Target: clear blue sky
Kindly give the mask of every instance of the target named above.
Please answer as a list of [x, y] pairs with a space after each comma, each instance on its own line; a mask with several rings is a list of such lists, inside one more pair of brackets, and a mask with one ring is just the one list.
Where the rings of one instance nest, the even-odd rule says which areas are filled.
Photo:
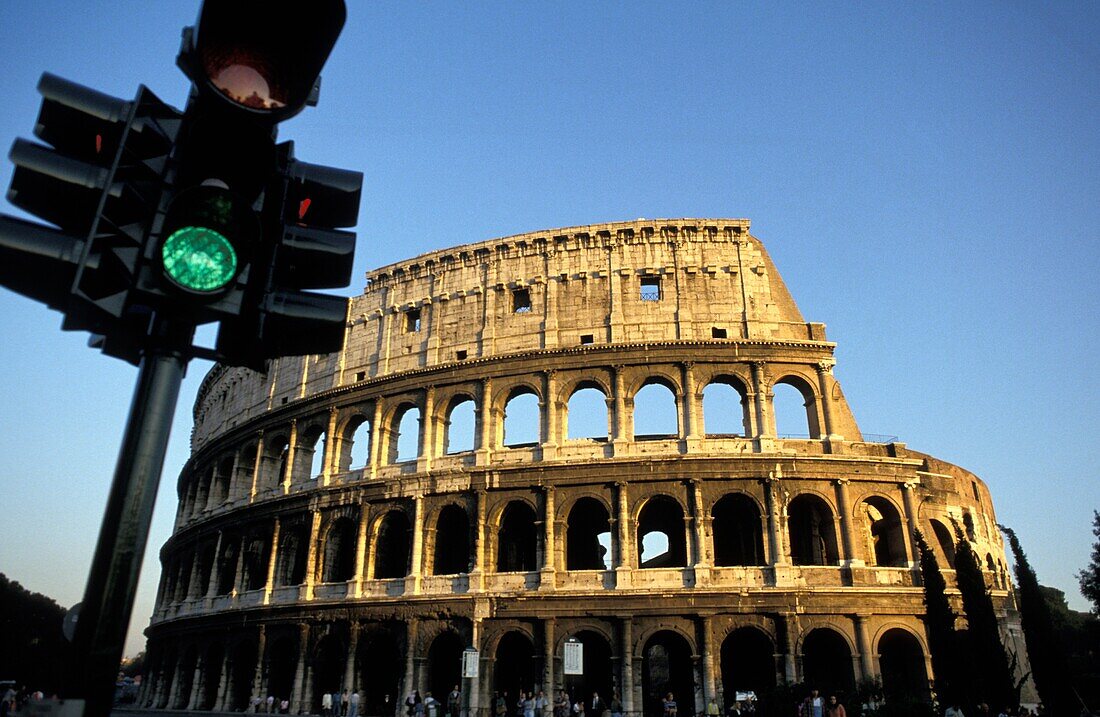
[[[836, 372], [864, 432], [899, 435], [909, 445], [975, 471], [990, 484], [999, 520], [1016, 528], [1042, 581], [1066, 591], [1074, 608], [1085, 609], [1073, 574], [1088, 562], [1092, 511], [1100, 506], [1095, 434], [1100, 422], [1095, 360], [1100, 351], [1097, 282], [1100, 248], [1100, 6], [1095, 3], [499, 3], [353, 3], [345, 31], [324, 73], [321, 104], [283, 126], [280, 138], [296, 140], [299, 158], [365, 172], [354, 293], [368, 268], [445, 246], [544, 228], [643, 217], [747, 217], [771, 253], [807, 319], [824, 322], [838, 347]], [[86, 336], [60, 332], [61, 315], [0, 290], [0, 571], [67, 606], [80, 599], [137, 370], [84, 347]], [[188, 83], [174, 65], [180, 29], [197, 17], [197, 2], [8, 1], [0, 4], [0, 144], [30, 136], [39, 101], [34, 84], [45, 70], [129, 98], [143, 82], [170, 103], [183, 104]], [[184, 384], [131, 634], [146, 626], [159, 573], [157, 550], [170, 533], [178, 471], [186, 459], [191, 402], [208, 364], [195, 361]], [[3, 161], [0, 180], [7, 187], [12, 165]]]

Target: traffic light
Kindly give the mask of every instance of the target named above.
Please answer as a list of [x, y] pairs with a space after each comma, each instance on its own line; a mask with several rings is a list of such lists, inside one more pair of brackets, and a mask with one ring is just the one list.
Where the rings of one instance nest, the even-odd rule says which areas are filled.
[[342, 348], [347, 318], [347, 299], [305, 290], [344, 287], [350, 282], [356, 235], [343, 229], [356, 225], [363, 177], [362, 173], [307, 163], [294, 159], [292, 141], [277, 146], [278, 171], [266, 193], [261, 218], [264, 239], [261, 259], [264, 273], [253, 276], [259, 298], [248, 302], [248, 308], [239, 321], [221, 323], [217, 345], [218, 354], [227, 362], [262, 370], [265, 360], [282, 356], [335, 352]]
[[123, 322], [127, 296], [136, 272], [141, 245], [154, 219], [163, 187], [162, 178], [181, 115], [142, 86], [132, 102], [115, 98], [45, 72], [37, 86], [44, 99], [33, 132], [45, 145], [17, 138], [9, 155], [15, 167], [8, 195], [9, 202], [56, 226], [57, 230], [7, 216], [0, 216], [0, 284], [67, 314], [62, 328], [112, 332]]

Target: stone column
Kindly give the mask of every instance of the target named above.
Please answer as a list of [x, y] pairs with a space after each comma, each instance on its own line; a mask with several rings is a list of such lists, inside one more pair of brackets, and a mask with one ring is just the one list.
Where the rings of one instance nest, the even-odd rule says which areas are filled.
[[225, 711], [227, 706], [227, 702], [229, 695], [229, 675], [232, 667], [231, 652], [227, 644], [223, 657], [218, 688], [215, 703], [212, 708], [213, 711]]
[[318, 570], [318, 555], [321, 515], [319, 511], [312, 512], [307, 555], [305, 582], [303, 600], [313, 600]]
[[203, 594], [199, 579], [199, 555], [197, 550], [192, 553], [187, 592], [184, 599], [189, 600], [200, 598]]
[[553, 486], [544, 486], [544, 517], [543, 521], [544, 533], [544, 557], [543, 564], [540, 574], [540, 589], [553, 590], [555, 586], [555, 556], [556, 552], [555, 537], [555, 495]]
[[840, 521], [843, 549], [844, 554], [841, 559], [841, 564], [853, 567], [860, 567], [865, 564], [864, 560], [855, 557], [855, 538], [848, 486], [851, 480], [842, 478], [834, 481], [836, 497]]
[[404, 682], [402, 694], [397, 697], [396, 702], [399, 704], [403, 703], [404, 698], [416, 688], [415, 661], [419, 628], [419, 619], [411, 616], [406, 623], [406, 653]]
[[561, 441], [560, 430], [560, 409], [558, 403], [558, 390], [557, 371], [553, 369], [543, 371], [543, 391], [542, 410], [544, 419], [542, 453], [542, 460], [555, 459], [558, 445]]
[[633, 653], [633, 629], [632, 617], [622, 617], [621, 630], [622, 636], [621, 649], [622, 689], [620, 697], [625, 714], [630, 715], [636, 714], [634, 706]]
[[494, 414], [492, 402], [492, 382], [491, 378], [484, 378], [481, 383], [480, 399], [476, 408], [475, 413], [477, 428], [475, 438], [475, 465], [488, 465], [493, 451], [496, 447], [496, 427], [494, 423]]
[[343, 684], [343, 688], [349, 690], [349, 692], [358, 690], [355, 667], [360, 629], [360, 623], [356, 620], [351, 620], [349, 627], [349, 644], [345, 668]]
[[770, 558], [773, 566], [790, 564], [790, 556], [786, 553], [781, 531], [780, 519], [781, 507], [781, 498], [779, 494], [779, 479], [770, 474], [769, 477], [763, 481], [765, 489], [765, 500], [767, 511], [767, 523]]
[[872, 680], [876, 677], [873, 662], [873, 654], [866, 622], [868, 614], [858, 613], [852, 616], [853, 623], [855, 631], [858, 650], [859, 667], [861, 671], [861, 680]]
[[235, 451], [233, 457], [227, 484], [225, 502], [230, 504], [236, 502], [241, 496], [239, 471], [240, 455], [240, 451]]
[[549, 617], [543, 620], [544, 659], [543, 670], [543, 689], [547, 697], [552, 703], [554, 699], [555, 645], [555, 618]]
[[829, 378], [834, 364], [834, 360], [821, 360], [815, 366], [817, 374], [822, 411], [824, 422], [824, 437], [830, 440], [839, 440], [843, 437], [835, 434], [835, 423]]
[[435, 385], [429, 385], [425, 390], [423, 411], [420, 429], [420, 443], [417, 461], [417, 472], [427, 472], [431, 470], [433, 460], [435, 452]]
[[365, 575], [366, 565], [366, 557], [368, 533], [370, 515], [369, 504], [363, 503], [360, 506], [360, 517], [358, 529], [356, 548], [356, 556], [354, 582], [351, 594], [355, 597], [362, 597], [363, 581], [370, 578]]
[[707, 550], [705, 515], [701, 490], [701, 480], [696, 478], [689, 481], [689, 498], [693, 513], [694, 528], [692, 535], [694, 546], [694, 561], [696, 586], [703, 585], [709, 583], [710, 571], [711, 564]]
[[199, 651], [196, 657], [196, 663], [190, 689], [190, 694], [185, 709], [189, 710], [196, 710], [201, 696], [204, 679], [205, 663], [205, 652]]
[[376, 478], [379, 467], [383, 462], [382, 449], [382, 438], [384, 431], [383, 424], [383, 398], [378, 397], [374, 399], [373, 414], [370, 426], [368, 467], [367, 471], [370, 478]]
[[487, 492], [480, 488], [477, 492], [476, 537], [475, 535], [474, 567], [470, 577], [470, 584], [469, 589], [474, 592], [484, 591], [486, 534], [487, 522]]
[[754, 361], [751, 363], [752, 369], [752, 390], [755, 398], [754, 405], [754, 412], [756, 420], [756, 436], [774, 436], [775, 431], [768, 418], [767, 403], [768, 390], [765, 384], [764, 369], [765, 363], [761, 361]]
[[326, 429], [322, 469], [321, 486], [328, 486], [331, 482], [333, 475], [338, 472], [338, 448], [339, 442], [336, 434], [338, 413], [336, 407], [331, 407], [329, 413], [329, 421]]
[[293, 480], [296, 448], [297, 446], [297, 420], [293, 418], [290, 421], [290, 432], [288, 440], [286, 459], [286, 464], [284, 468], [284, 472], [281, 477], [283, 494], [289, 493]]
[[790, 684], [799, 682], [801, 676], [798, 667], [798, 657], [797, 653], [798, 635], [797, 615], [793, 613], [785, 613], [780, 616], [786, 640], [786, 651], [784, 655], [784, 663], [786, 682]]
[[916, 489], [919, 484], [919, 479], [911, 481], [907, 481], [901, 484], [905, 514], [903, 524], [903, 538], [910, 569], [916, 569], [919, 565], [919, 557], [914, 546], [914, 532], [919, 526], [918, 511], [914, 495]]
[[258, 633], [257, 659], [252, 684], [252, 694], [256, 695], [263, 701], [266, 697], [266, 689], [263, 681], [264, 673], [264, 667], [267, 663], [265, 655], [266, 643], [266, 636], [265, 625], [260, 623]]
[[623, 373], [625, 367], [621, 365], [613, 366], [612, 385], [613, 396], [611, 397], [613, 404], [612, 418], [613, 422], [612, 440], [616, 443], [629, 441], [627, 426], [627, 411]]
[[280, 538], [280, 519], [277, 515], [274, 519], [274, 525], [267, 574], [264, 591], [264, 597], [263, 602], [265, 605], [270, 602], [276, 575], [279, 542]]
[[261, 477], [264, 447], [263, 437], [264, 435], [263, 431], [257, 431], [256, 436], [257, 444], [248, 498], [250, 502], [255, 499], [256, 495], [261, 489], [259, 482]]
[[220, 574], [219, 565], [222, 558], [221, 553], [224, 535], [223, 531], [218, 531], [213, 560], [211, 564], [210, 573], [206, 594], [205, 596], [208, 600], [212, 600], [217, 594], [219, 572]]
[[703, 700], [704, 710], [708, 700], [713, 698], [717, 701], [716, 685], [714, 664], [715, 658], [713, 640], [712, 619], [708, 616], [702, 616], [699, 625], [703, 638], [702, 660], [703, 664]]
[[703, 437], [704, 433], [700, 418], [699, 404], [694, 373], [694, 362], [688, 362], [682, 363], [683, 381], [683, 392], [685, 437], [689, 442], [689, 452], [691, 449], [692, 443]]
[[177, 654], [176, 660], [173, 669], [174, 674], [165, 704], [165, 709], [175, 709], [180, 697], [180, 684], [183, 673], [182, 655]]
[[309, 711], [311, 707], [307, 694], [311, 681], [308, 675], [308, 667], [307, 663], [309, 635], [310, 629], [308, 624], [299, 624], [299, 651], [295, 674], [293, 694], [289, 710], [293, 714], [301, 714]]
[[631, 572], [634, 566], [633, 538], [631, 534], [632, 521], [630, 520], [627, 490], [627, 482], [616, 482], [617, 494], [617, 512], [616, 516], [619, 560], [615, 567], [617, 588], [625, 588], [631, 586]]
[[410, 573], [406, 579], [406, 590], [411, 594], [419, 594], [421, 590], [421, 582], [423, 571], [423, 541], [425, 529], [424, 524], [424, 501], [422, 495], [415, 495], [414, 500], [414, 519], [411, 552], [411, 566]]

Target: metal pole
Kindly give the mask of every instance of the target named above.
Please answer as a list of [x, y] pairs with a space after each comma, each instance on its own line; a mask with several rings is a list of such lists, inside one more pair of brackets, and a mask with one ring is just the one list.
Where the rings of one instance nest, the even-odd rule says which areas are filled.
[[69, 678], [69, 697], [85, 701], [83, 717], [107, 717], [112, 709], [115, 683], [130, 619], [175, 408], [187, 360], [178, 350], [150, 349], [143, 357], [127, 424], [73, 640], [73, 660]]

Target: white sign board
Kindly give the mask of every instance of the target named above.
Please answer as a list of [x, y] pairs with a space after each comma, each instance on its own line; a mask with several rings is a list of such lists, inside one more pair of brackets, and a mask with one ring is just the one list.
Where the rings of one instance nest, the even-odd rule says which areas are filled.
[[568, 641], [564, 643], [563, 664], [563, 673], [566, 675], [583, 675], [583, 643], [572, 641]]
[[479, 674], [479, 652], [471, 648], [467, 648], [463, 653], [462, 664], [462, 678], [476, 678]]

